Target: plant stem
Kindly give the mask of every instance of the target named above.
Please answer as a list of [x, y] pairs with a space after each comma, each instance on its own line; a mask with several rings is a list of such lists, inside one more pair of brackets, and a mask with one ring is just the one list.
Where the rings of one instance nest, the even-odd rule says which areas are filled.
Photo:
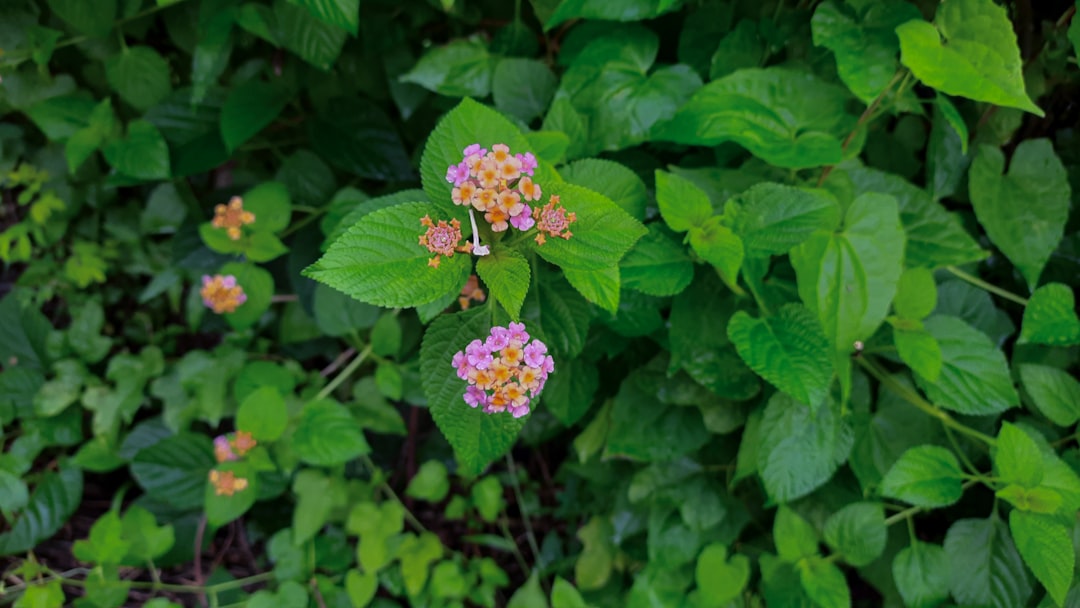
[[[380, 484], [380, 489], [386, 493], [391, 498], [400, 504], [403, 509], [405, 519], [417, 530], [423, 532], [428, 532], [427, 528], [415, 516], [409, 509], [389, 484], [384, 479]], [[373, 475], [378, 469], [369, 456], [363, 454], [362, 459], [365, 466]]]
[[508, 526], [506, 517], [505, 515], [499, 518], [499, 525], [504, 537], [512, 548], [512, 552], [523, 572], [532, 572], [511, 533]]
[[[867, 107], [859, 117], [853, 129], [847, 136], [842, 143], [842, 150], [846, 151], [848, 147], [854, 139], [861, 128], [871, 121], [875, 113], [886, 97], [889, 92], [897, 82], [901, 81], [908, 72], [905, 68], [897, 71], [887, 85]], [[833, 169], [835, 165], [828, 165], [823, 169], [816, 186], [820, 187], [824, 182]]]
[[1028, 300], [1022, 297], [987, 282], [954, 266], [947, 266], [945, 269], [955, 276], [998, 296], [1024, 306], [1028, 305]]
[[515, 463], [512, 455], [508, 452], [506, 456], [506, 460], [515, 496], [523, 522], [529, 546], [533, 556], [535, 571], [535, 564], [539, 562], [541, 553], [536, 539], [529, 514], [525, 506], [524, 499], [517, 473]]
[[334, 390], [349, 376], [359, 368], [371, 352], [371, 346], [368, 345], [337, 375], [316, 395], [315, 400], [323, 399], [331, 395]]
[[[902, 521], [910, 518], [922, 512], [930, 509], [928, 508], [913, 506], [897, 513], [885, 519], [885, 525], [890, 526]], [[978, 482], [974, 480], [970, 480], [961, 485], [962, 489], [965, 490]]]
[[991, 446], [996, 445], [996, 439], [965, 425], [956, 420], [942, 409], [930, 403], [891, 377], [866, 357], [856, 357], [856, 361], [868, 372], [896, 394], [912, 405], [934, 418], [940, 420], [945, 426], [981, 441]]

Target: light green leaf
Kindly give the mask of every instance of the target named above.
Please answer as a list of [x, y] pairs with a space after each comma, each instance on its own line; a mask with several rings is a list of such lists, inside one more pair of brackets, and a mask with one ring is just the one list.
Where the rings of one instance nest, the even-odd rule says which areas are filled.
[[[459, 39], [442, 46], [435, 47], [425, 53], [410, 71], [399, 77], [399, 81], [413, 83], [439, 94], [454, 97], [472, 97], [483, 98], [490, 94], [497, 59], [491, 56], [483, 43], [476, 39]], [[487, 142], [479, 142], [484, 146], [491, 145]]]
[[1023, 386], [1039, 411], [1057, 425], [1065, 427], [1072, 426], [1080, 417], [1080, 383], [1069, 372], [1053, 367], [1035, 364], [1021, 364], [1018, 369]]
[[328, 23], [344, 29], [354, 36], [358, 34], [360, 11], [360, 0], [289, 0], [294, 3], [303, 6], [309, 10], [311, 14]]
[[935, 337], [925, 330], [921, 323], [915, 321], [899, 320], [893, 326], [893, 339], [900, 359], [906, 364], [920, 377], [931, 383], [935, 383], [939, 381], [944, 362], [942, 349]]
[[733, 291], [739, 291], [737, 284], [738, 274], [744, 258], [744, 248], [741, 239], [729, 228], [722, 223], [723, 218], [719, 216], [712, 216], [700, 225], [691, 227], [689, 231], [689, 241], [694, 251], [703, 259], [714, 267], [723, 279]]
[[1049, 283], [1039, 288], [1034, 292], [1025, 308], [1019, 342], [1065, 346], [1080, 343], [1080, 322], [1075, 309], [1075, 297], [1071, 288], [1061, 283]]
[[276, 119], [290, 99], [289, 92], [282, 87], [257, 80], [249, 80], [232, 89], [229, 94], [222, 109], [220, 121], [221, 135], [226, 146], [230, 151], [234, 150]]
[[818, 555], [818, 546], [819, 540], [817, 532], [803, 517], [787, 506], [781, 505], [776, 514], [773, 525], [773, 536], [779, 557], [786, 561], [794, 563], [808, 557]]
[[695, 576], [698, 592], [707, 606], [723, 606], [740, 596], [750, 580], [751, 568], [750, 561], [745, 555], [733, 555], [729, 560], [726, 547], [722, 544], [714, 543], [706, 546], [698, 558], [695, 568]]
[[657, 170], [655, 174], [657, 203], [662, 217], [669, 227], [676, 232], [685, 232], [703, 223], [713, 215], [713, 209], [707, 194], [691, 181], [677, 174]]
[[638, 221], [645, 221], [646, 210], [649, 203], [646, 185], [636, 173], [624, 165], [608, 160], [593, 158], [586, 158], [574, 162], [560, 170], [561, 177], [567, 182], [587, 188], [608, 197]]
[[358, 569], [353, 568], [346, 573], [345, 584], [347, 594], [353, 606], [367, 606], [374, 597], [378, 590], [378, 578], [376, 572], [362, 572]]
[[443, 463], [437, 460], [428, 460], [421, 465], [416, 474], [409, 483], [406, 489], [406, 495], [415, 498], [432, 502], [441, 502], [446, 496], [450, 489], [447, 468]]
[[737, 311], [727, 326], [728, 335], [742, 359], [758, 374], [801, 403], [816, 406], [824, 401], [832, 380], [832, 366], [828, 343], [819, 324], [812, 314], [800, 305], [790, 304], [781, 308], [775, 316], [756, 319], [751, 317], [744, 311]]
[[898, 315], [906, 319], [920, 320], [928, 316], [935, 308], [937, 304], [937, 287], [931, 272], [927, 268], [916, 267], [904, 271], [900, 278], [897, 288], [897, 292], [893, 305]]
[[[1048, 139], [1033, 139], [1020, 142], [1009, 163], [1008, 173], [1003, 175], [1006, 159], [1000, 149], [986, 145], [979, 146], [969, 173], [969, 191], [976, 215], [992, 241], [1022, 273], [1030, 289], [1034, 290], [1043, 269], [1062, 238], [1069, 213], [1071, 193], [1065, 169]], [[1040, 201], [1036, 206], [1029, 201]]]
[[616, 551], [613, 539], [615, 533], [610, 520], [593, 514], [587, 524], [578, 529], [576, 535], [583, 545], [583, 549], [576, 562], [574, 570], [576, 583], [580, 589], [587, 590], [599, 589], [604, 586], [609, 580], [613, 570]]
[[145, 120], [137, 120], [128, 124], [127, 135], [123, 138], [110, 141], [105, 144], [103, 152], [108, 163], [125, 176], [142, 180], [154, 180], [165, 179], [170, 176], [170, 158], [169, 149], [164, 138], [155, 126]]
[[401, 563], [401, 569], [406, 591], [411, 596], [416, 596], [421, 592], [427, 580], [430, 565], [442, 556], [443, 548], [438, 536], [430, 532], [424, 532], [418, 537], [412, 534], [406, 534], [397, 553]]
[[1045, 114], [1030, 99], [1024, 89], [1021, 58], [1013, 27], [1004, 8], [994, 4], [992, 0], [958, 0], [939, 4], [933, 25], [916, 18], [896, 28], [901, 48], [901, 60], [923, 83], [944, 93], [1028, 111], [1041, 117]]
[[546, 64], [538, 60], [508, 57], [499, 61], [494, 70], [492, 84], [492, 93], [496, 108], [502, 112], [527, 122], [545, 113], [554, 95], [559, 81]]
[[75, 542], [72, 548], [73, 555], [81, 561], [94, 562], [99, 564], [118, 565], [129, 550], [130, 543], [123, 538], [123, 528], [117, 511], [111, 509], [96, 520], [89, 532], [89, 537]]
[[1010, 484], [995, 492], [995, 497], [1006, 500], [1020, 510], [1034, 513], [1053, 514], [1058, 512], [1064, 503], [1060, 494], [1052, 489], [1044, 487], [1028, 488], [1015, 484]]
[[427, 263], [434, 255], [416, 241], [425, 231], [419, 219], [435, 211], [431, 205], [423, 203], [407, 203], [383, 209], [367, 215], [330, 246], [326, 254], [302, 274], [335, 288], [359, 300], [380, 306], [405, 307], [415, 306], [432, 301], [451, 291], [457, 292], [468, 277], [471, 262], [467, 253], [444, 258], [436, 269]]
[[858, 12], [846, 3], [835, 3], [830, 1], [820, 5], [815, 9], [811, 22], [814, 45], [827, 47], [834, 53], [840, 78], [857, 97], [868, 104], [888, 86], [898, 68], [897, 54], [899, 50], [899, 42], [895, 32], [896, 27], [908, 20], [921, 18], [916, 6], [902, 2], [882, 2], [865, 4]]
[[619, 268], [623, 286], [649, 295], [662, 297], [675, 295], [683, 291], [693, 280], [694, 272], [693, 264], [684, 247], [671, 232], [658, 223], [653, 223], [648, 226], [649, 232], [627, 253], [620, 263]]
[[933, 608], [948, 599], [951, 565], [943, 548], [937, 545], [913, 540], [911, 545], [897, 553], [893, 560], [892, 571], [898, 590], [908, 608]]
[[563, 275], [570, 284], [576, 290], [588, 301], [614, 314], [619, 311], [620, 287], [620, 269], [617, 265], [609, 268], [589, 270], [570, 268], [563, 270]]
[[853, 566], [860, 567], [868, 565], [879, 557], [885, 550], [887, 539], [887, 531], [883, 506], [879, 503], [857, 502], [848, 505], [830, 515], [826, 521], [823, 532], [825, 541], [832, 549], [841, 554], [843, 561]]
[[962, 605], [985, 605], [997, 608], [1009, 608], [1025, 605], [1033, 590], [1020, 555], [1010, 536], [1006, 524], [997, 517], [987, 519], [962, 519], [953, 523], [946, 534], [944, 547], [947, 559], [951, 566], [950, 589], [955, 600]]
[[269, 309], [274, 290], [273, 278], [268, 271], [253, 264], [231, 262], [221, 267], [220, 274], [235, 276], [238, 285], [242, 287], [247, 298], [234, 312], [224, 314], [225, 319], [234, 330], [242, 330], [254, 325], [265, 312]]
[[1045, 515], [1027, 513], [1014, 509], [1009, 515], [1009, 526], [1016, 543], [1016, 547], [1024, 561], [1047, 590], [1056, 603], [1061, 606], [1066, 605], [1065, 598], [1072, 583], [1075, 555], [1072, 538], [1069, 530], [1055, 519]]
[[763, 183], [754, 186], [729, 200], [724, 205], [724, 221], [743, 241], [747, 257], [761, 257], [784, 254], [810, 237], [817, 230], [833, 230], [839, 222], [840, 208], [835, 198], [825, 191], [798, 188], [774, 183]]
[[545, 243], [536, 247], [536, 251], [545, 259], [564, 268], [572, 268], [584, 270], [601, 270], [617, 265], [623, 256], [647, 231], [645, 227], [605, 196], [573, 184], [563, 183], [553, 183], [545, 189], [545, 194], [560, 196], [561, 206], [576, 214], [576, 221], [569, 226], [572, 236], [568, 239], [548, 237]]
[[588, 606], [576, 588], [560, 576], [556, 576], [555, 580], [552, 587], [551, 600], [552, 608], [588, 608]]
[[809, 309], [817, 314], [833, 347], [842, 356], [854, 351], [855, 342], [870, 338], [885, 317], [894, 296], [903, 268], [905, 238], [895, 198], [886, 195], [864, 194], [854, 200], [847, 211], [843, 231], [838, 233], [818, 232], [791, 251], [791, 260], [797, 275], [800, 296]]
[[986, 335], [957, 318], [939, 315], [935, 315], [925, 322], [925, 328], [937, 341], [940, 346], [943, 362], [941, 374], [935, 382], [916, 373], [916, 381], [933, 403], [961, 414], [983, 415], [999, 413], [1019, 404], [1019, 397], [1014, 389], [1008, 367], [1003, 353], [997, 349]]
[[275, 441], [282, 436], [288, 423], [288, 413], [286, 404], [278, 388], [271, 386], [263, 386], [248, 394], [239, 406], [236, 417], [236, 429], [251, 433], [254, 439], [258, 441]]
[[951, 451], [938, 446], [924, 445], [908, 449], [886, 474], [881, 483], [881, 494], [922, 507], [933, 508], [951, 505], [959, 500], [962, 494], [961, 486], [963, 475], [957, 460]]
[[824, 484], [847, 458], [853, 443], [853, 432], [834, 410], [835, 406], [827, 401], [812, 407], [799, 403], [784, 393], [776, 393], [768, 401], [760, 427], [757, 468], [770, 498], [777, 502], [789, 502], [808, 494]]
[[1033, 488], [1039, 485], [1043, 477], [1043, 460], [1038, 445], [1023, 431], [1009, 422], [1003, 422], [997, 438], [997, 442], [993, 449], [994, 466], [999, 477], [1006, 483], [1014, 483], [1029, 488]]
[[169, 65], [154, 49], [148, 46], [136, 46], [123, 49], [121, 53], [110, 58], [105, 63], [105, 73], [110, 86], [127, 102], [140, 111], [144, 111], [164, 100], [172, 92]]
[[820, 608], [850, 608], [851, 604], [850, 591], [844, 574], [835, 564], [820, 557], [814, 557], [798, 564], [801, 585], [809, 598]]
[[743, 69], [700, 88], [669, 122], [657, 125], [654, 135], [657, 139], [692, 145], [714, 146], [727, 141], [735, 142], [769, 164], [790, 169], [808, 168], [839, 163], [843, 157], [842, 141], [855, 125], [855, 117], [847, 113], [848, 94], [843, 88], [824, 82], [808, 72], [773, 67], [764, 69]]
[[175, 540], [174, 527], [170, 524], [158, 526], [154, 515], [144, 508], [134, 504], [126, 510], [122, 518], [123, 533], [124, 537], [131, 544], [124, 561], [130, 564], [143, 564], [148, 560], [160, 557], [173, 547]]
[[512, 319], [518, 320], [530, 283], [531, 272], [529, 263], [518, 250], [496, 247], [490, 254], [479, 258], [476, 265], [477, 273], [489, 290], [489, 295], [494, 297]]
[[543, 590], [540, 585], [540, 579], [538, 573], [534, 572], [522, 586], [516, 590], [509, 600], [506, 606], [508, 608], [549, 608], [548, 602]]
[[293, 448], [301, 461], [318, 466], [332, 466], [342, 464], [371, 451], [357, 420], [342, 405], [331, 399], [323, 399], [310, 402], [305, 405], [296, 429], [291, 439]]

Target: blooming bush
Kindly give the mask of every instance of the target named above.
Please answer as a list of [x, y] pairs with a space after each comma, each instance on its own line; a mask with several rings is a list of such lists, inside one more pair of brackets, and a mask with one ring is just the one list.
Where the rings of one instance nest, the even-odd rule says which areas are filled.
[[0, 0], [0, 606], [113, 608], [120, 606], [695, 608], [902, 606], [1066, 607], [1080, 603], [1080, 449], [1077, 183], [1080, 141], [1076, 136], [1080, 20], [1072, 3], [982, 0], [914, 1], [373, 0]]

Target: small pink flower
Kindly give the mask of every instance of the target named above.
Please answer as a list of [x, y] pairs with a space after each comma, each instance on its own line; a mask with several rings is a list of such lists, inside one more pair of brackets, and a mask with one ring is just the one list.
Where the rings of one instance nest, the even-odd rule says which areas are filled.
[[489, 399], [487, 394], [483, 390], [476, 386], [468, 386], [464, 395], [464, 400], [469, 406], [474, 408], [480, 405], [487, 406]]
[[[511, 322], [508, 327], [508, 331], [511, 340], [519, 341], [523, 344], [529, 342], [530, 336], [525, 329], [525, 325], [522, 323]], [[546, 347], [540, 342], [536, 340], [536, 344], [545, 349], [544, 350], [546, 353]]]
[[505, 328], [496, 326], [492, 328], [490, 335], [485, 342], [485, 346], [492, 351], [497, 351], [501, 350], [507, 346], [510, 340], [511, 332]]
[[527, 366], [535, 368], [543, 368], [545, 361], [545, 356], [547, 352], [547, 348], [545, 344], [539, 341], [535, 341], [524, 347], [524, 361]]
[[479, 143], [475, 143], [466, 147], [463, 151], [463, 156], [467, 157], [474, 155], [483, 156], [487, 154], [487, 150], [482, 148]]
[[455, 368], [456, 368], [458, 377], [464, 380], [468, 380], [469, 364], [467, 358], [464, 352], [459, 351], [453, 356], [452, 363]]
[[545, 374], [551, 374], [554, 370], [554, 362], [552, 356], [547, 356], [544, 360], [542, 365], [540, 366], [542, 370]]
[[493, 360], [491, 349], [487, 348], [480, 340], [473, 340], [467, 347], [465, 351], [468, 363], [477, 369], [484, 370], [488, 368]]
[[213, 442], [214, 448], [215, 458], [219, 463], [229, 461], [234, 461], [238, 459], [238, 457], [233, 451], [228, 439], [225, 435], [216, 436]]
[[527, 153], [514, 155], [521, 161], [521, 171], [526, 174], [531, 176], [538, 165], [536, 158], [531, 152], [525, 152]]
[[523, 231], [529, 230], [535, 225], [535, 221], [531, 216], [530, 207], [526, 205], [524, 212], [517, 216], [512, 217], [509, 222], [514, 228]]

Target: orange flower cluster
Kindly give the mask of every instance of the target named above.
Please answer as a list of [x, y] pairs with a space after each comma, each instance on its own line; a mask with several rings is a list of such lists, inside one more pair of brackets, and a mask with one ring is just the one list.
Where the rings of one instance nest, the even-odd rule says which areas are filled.
[[[258, 444], [249, 432], [237, 430], [231, 439], [225, 435], [219, 435], [214, 440], [214, 447], [215, 459], [220, 463], [231, 461], [235, 461], [244, 456]], [[233, 471], [219, 471], [215, 469], [209, 472], [209, 479], [217, 496], [232, 496], [237, 492], [242, 491], [248, 487], [249, 483], [247, 479], [241, 477], [237, 477]]]
[[478, 277], [475, 275], [470, 275], [465, 285], [462, 289], [458, 301], [462, 310], [467, 310], [472, 302], [470, 301], [484, 302], [486, 298], [486, 294], [479, 286]]
[[237, 308], [245, 302], [247, 297], [242, 288], [237, 282], [235, 276], [231, 275], [204, 275], [202, 279], [203, 285], [200, 292], [204, 305], [211, 309], [218, 314], [235, 312]]
[[545, 233], [550, 236], [568, 239], [572, 236], [569, 226], [577, 220], [575, 212], [568, 212], [565, 208], [560, 206], [559, 196], [554, 195], [549, 198], [549, 202], [542, 207], [535, 209], [533, 214], [538, 232], [535, 238], [537, 244], [543, 245], [546, 241]]
[[427, 229], [425, 233], [419, 237], [419, 244], [427, 248], [429, 252], [436, 254], [428, 262], [429, 266], [437, 268], [441, 262], [441, 256], [452, 257], [455, 252], [469, 253], [472, 249], [472, 243], [467, 242], [463, 245], [458, 245], [462, 238], [460, 227], [460, 222], [456, 219], [451, 220], [449, 224], [444, 220], [440, 220], [437, 224], [426, 214], [420, 221]]
[[230, 239], [239, 240], [242, 233], [242, 226], [254, 223], [256, 218], [254, 213], [244, 210], [242, 198], [234, 195], [227, 204], [220, 204], [215, 207], [215, 216], [212, 221], [212, 225], [216, 228], [225, 228]]

